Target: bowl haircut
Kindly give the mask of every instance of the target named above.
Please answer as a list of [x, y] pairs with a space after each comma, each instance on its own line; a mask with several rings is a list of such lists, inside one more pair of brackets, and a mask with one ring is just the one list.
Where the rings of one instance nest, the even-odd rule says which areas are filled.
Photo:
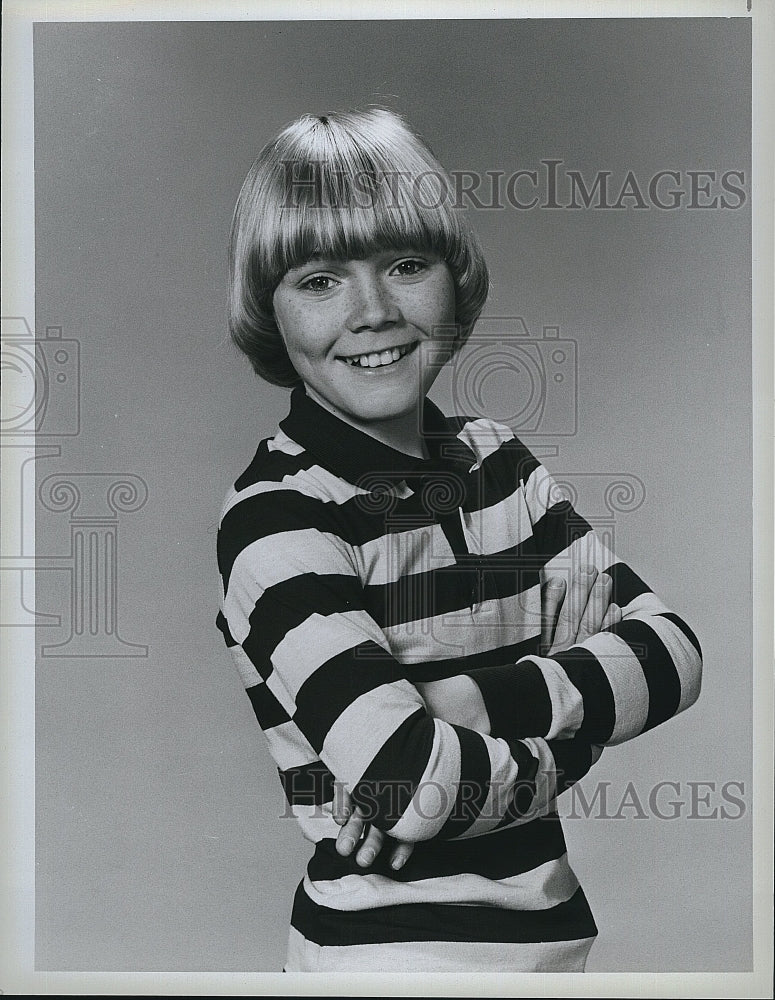
[[378, 108], [319, 116], [305, 115], [289, 125], [259, 153], [243, 183], [234, 212], [229, 249], [229, 331], [234, 342], [247, 355], [256, 373], [272, 384], [289, 387], [302, 381], [289, 360], [274, 318], [272, 302], [275, 289], [286, 272], [318, 255], [338, 259], [363, 259], [383, 249], [435, 252], [448, 264], [454, 281], [456, 302], [455, 330], [442, 333], [450, 339], [451, 355], [465, 343], [488, 295], [489, 277], [483, 254], [461, 208], [456, 205], [453, 181], [424, 142], [393, 112]]

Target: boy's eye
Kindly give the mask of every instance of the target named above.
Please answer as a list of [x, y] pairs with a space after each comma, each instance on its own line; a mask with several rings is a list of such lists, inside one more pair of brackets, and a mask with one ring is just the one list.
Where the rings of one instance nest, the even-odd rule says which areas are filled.
[[415, 275], [421, 272], [427, 266], [423, 261], [415, 259], [408, 259], [398, 263], [393, 270], [400, 275], [409, 276]]
[[331, 289], [335, 283], [333, 279], [324, 275], [312, 275], [303, 281], [300, 286], [303, 289], [318, 293], [327, 291]]

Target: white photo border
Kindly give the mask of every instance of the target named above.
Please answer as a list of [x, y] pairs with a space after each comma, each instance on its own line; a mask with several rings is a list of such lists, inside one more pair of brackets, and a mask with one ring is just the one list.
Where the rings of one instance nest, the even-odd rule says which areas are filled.
[[[753, 29], [753, 286], [754, 688], [753, 725], [754, 769], [754, 971], [749, 973], [613, 973], [501, 975], [363, 975], [244, 973], [127, 973], [35, 972], [34, 967], [34, 679], [35, 641], [30, 629], [2, 630], [2, 716], [5, 750], [2, 783], [3, 898], [0, 910], [0, 991], [7, 994], [122, 995], [519, 996], [703, 997], [772, 996], [773, 772], [773, 272], [773, 167], [775, 152], [770, 94], [774, 92], [775, 13], [772, 0], [643, 0], [639, 3], [616, 0], [515, 0], [495, 3], [424, 0], [395, 4], [389, 11], [376, 1], [266, 0], [262, 2], [149, 0], [7, 0], [4, 6], [3, 54], [3, 254], [2, 277], [3, 315], [31, 317], [35, 315], [32, 27], [37, 21], [203, 21], [343, 19], [481, 18], [750, 17]], [[34, 510], [25, 520], [25, 551], [34, 553]]]

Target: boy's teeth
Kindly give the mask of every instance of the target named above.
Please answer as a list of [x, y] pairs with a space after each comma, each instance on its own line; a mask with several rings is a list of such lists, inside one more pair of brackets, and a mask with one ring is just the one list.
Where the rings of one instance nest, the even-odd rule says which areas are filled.
[[409, 351], [409, 345], [402, 348], [394, 348], [353, 357], [346, 359], [349, 364], [362, 367], [376, 367], [389, 365], [397, 361]]

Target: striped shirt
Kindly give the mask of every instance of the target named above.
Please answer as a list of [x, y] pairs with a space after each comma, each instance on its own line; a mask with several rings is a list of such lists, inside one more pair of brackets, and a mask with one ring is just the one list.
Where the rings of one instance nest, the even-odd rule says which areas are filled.
[[[255, 457], [225, 498], [217, 537], [222, 600], [217, 620], [251, 700], [291, 808], [315, 850], [294, 898], [287, 971], [529, 971], [582, 969], [597, 930], [584, 894], [568, 860], [555, 797], [586, 773], [604, 746], [629, 740], [691, 706], [700, 692], [701, 655], [695, 635], [626, 564], [616, 558], [557, 488], [549, 473], [509, 428], [486, 419], [448, 418], [426, 400], [422, 428], [431, 458], [415, 459], [395, 451], [338, 419], [297, 389], [277, 435], [260, 443]], [[622, 610], [621, 622], [562, 652], [540, 656], [541, 585], [549, 575], [565, 576], [584, 561], [613, 577], [613, 600]], [[416, 843], [404, 868], [392, 871], [385, 848], [366, 870], [334, 850], [339, 827], [322, 807], [339, 781], [372, 823], [396, 838]], [[420, 691], [422, 683], [463, 674], [479, 686], [490, 728], [482, 733], [431, 715]]]

